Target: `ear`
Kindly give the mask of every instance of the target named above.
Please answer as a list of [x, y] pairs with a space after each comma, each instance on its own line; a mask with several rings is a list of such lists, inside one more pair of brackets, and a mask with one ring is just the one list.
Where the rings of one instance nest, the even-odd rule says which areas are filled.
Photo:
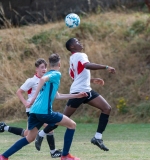
[[38, 67], [35, 68], [36, 74], [38, 71]]
[[61, 64], [59, 60], [58, 66], [59, 68]]
[[71, 44], [70, 49], [73, 49], [75, 47], [72, 45]]

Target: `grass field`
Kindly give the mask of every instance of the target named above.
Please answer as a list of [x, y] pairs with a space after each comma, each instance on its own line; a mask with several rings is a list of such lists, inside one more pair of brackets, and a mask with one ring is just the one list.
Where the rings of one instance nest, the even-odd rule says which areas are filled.
[[[91, 144], [90, 140], [95, 133], [98, 124], [83, 124], [79, 123], [76, 130], [74, 140], [71, 149], [71, 153], [81, 158], [81, 160], [150, 160], [150, 129], [149, 124], [109, 124], [106, 131], [103, 133], [103, 138], [105, 145], [111, 150], [107, 152], [101, 151], [98, 147]], [[41, 151], [39, 153], [34, 147], [34, 143], [30, 144], [29, 146], [25, 147], [17, 153], [10, 158], [10, 160], [44, 160], [51, 159], [49, 153], [49, 149], [45, 139], [43, 142]], [[0, 134], [0, 153], [2, 153], [16, 141], [21, 137], [6, 132]], [[63, 142], [63, 136], [66, 129], [62, 127], [58, 127], [55, 131], [55, 135], [56, 145], [57, 148], [62, 148]], [[26, 121], [21, 121], [17, 122], [9, 123], [11, 125], [21, 127], [26, 127]]]

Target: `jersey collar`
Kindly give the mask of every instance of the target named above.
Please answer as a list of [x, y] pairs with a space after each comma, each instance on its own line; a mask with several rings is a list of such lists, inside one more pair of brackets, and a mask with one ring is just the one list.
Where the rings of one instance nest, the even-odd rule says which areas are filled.
[[37, 76], [35, 77], [42, 78], [38, 76], [37, 73], [34, 75]]

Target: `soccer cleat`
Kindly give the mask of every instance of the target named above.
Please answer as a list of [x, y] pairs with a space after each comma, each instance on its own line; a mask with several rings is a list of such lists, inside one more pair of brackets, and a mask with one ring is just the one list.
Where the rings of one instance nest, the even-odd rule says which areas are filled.
[[8, 158], [6, 158], [2, 155], [0, 155], [0, 160], [8, 160]]
[[109, 151], [110, 150], [106, 147], [105, 146], [103, 143], [103, 140], [101, 139], [96, 139], [94, 136], [91, 140], [91, 144], [92, 142], [95, 146], [96, 145], [101, 149], [105, 151]]
[[43, 141], [43, 137], [39, 136], [39, 133], [38, 133], [35, 139], [35, 146], [38, 151], [40, 151], [42, 142]]
[[66, 155], [68, 156], [61, 156], [61, 160], [80, 160], [80, 158], [75, 157], [70, 154]]
[[53, 154], [51, 152], [51, 157], [54, 158], [56, 158], [61, 157], [62, 153], [62, 150], [60, 149], [56, 150], [55, 151]]
[[0, 132], [4, 132], [4, 127], [7, 125], [3, 122], [0, 122]]

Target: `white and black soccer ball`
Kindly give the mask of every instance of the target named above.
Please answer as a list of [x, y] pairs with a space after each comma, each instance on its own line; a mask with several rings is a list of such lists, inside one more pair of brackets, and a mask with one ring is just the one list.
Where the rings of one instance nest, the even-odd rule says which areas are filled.
[[67, 27], [72, 28], [78, 27], [80, 24], [80, 18], [77, 14], [73, 13], [68, 14], [65, 18], [65, 23]]

